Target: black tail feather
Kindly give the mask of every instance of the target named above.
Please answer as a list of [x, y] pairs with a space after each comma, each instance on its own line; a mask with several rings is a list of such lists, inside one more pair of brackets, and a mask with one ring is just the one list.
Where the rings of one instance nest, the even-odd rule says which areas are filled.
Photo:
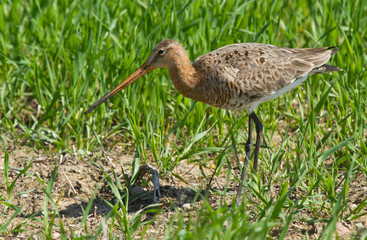
[[325, 73], [330, 72], [339, 71], [343, 71], [343, 70], [335, 66], [326, 64], [323, 64], [323, 65], [317, 68], [314, 68], [311, 72], [311, 74]]
[[335, 55], [339, 50], [337, 47], [338, 46], [331, 46], [333, 47], [328, 47], [327, 50], [331, 50], [331, 56]]

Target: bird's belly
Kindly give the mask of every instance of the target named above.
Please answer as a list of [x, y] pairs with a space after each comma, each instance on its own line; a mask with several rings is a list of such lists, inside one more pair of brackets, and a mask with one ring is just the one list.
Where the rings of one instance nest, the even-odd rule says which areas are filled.
[[251, 105], [251, 101], [250, 101], [247, 99], [241, 99], [233, 98], [235, 99], [231, 99], [225, 104], [217, 106], [216, 107], [222, 108], [228, 110], [248, 110]]
[[234, 95], [230, 97], [227, 94], [227, 98], [222, 97], [218, 97], [218, 96], [211, 98], [204, 102], [215, 107], [221, 108], [229, 110], [246, 110], [252, 113], [258, 105], [265, 102], [272, 100], [282, 95], [286, 92], [298, 86], [304, 82], [307, 78], [307, 75], [296, 80], [290, 84], [274, 92], [267, 94], [265, 94], [261, 97], [249, 97], [245, 95], [241, 97]]
[[297, 79], [290, 84], [270, 94], [266, 95], [263, 96], [263, 97], [255, 99], [249, 104], [249, 108], [247, 109], [249, 112], [253, 112], [258, 105], [260, 104], [274, 99], [277, 98], [285, 93], [290, 90], [300, 85], [307, 79], [308, 75], [307, 75]]
[[228, 110], [248, 110], [251, 105], [251, 100], [252, 99], [235, 96], [231, 96], [230, 98], [227, 94], [227, 98], [220, 96], [216, 96], [211, 98], [206, 101], [202, 101], [212, 106]]

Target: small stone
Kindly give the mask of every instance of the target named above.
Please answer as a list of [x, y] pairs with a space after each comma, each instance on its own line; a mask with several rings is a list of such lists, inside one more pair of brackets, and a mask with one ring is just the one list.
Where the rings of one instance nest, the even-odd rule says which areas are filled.
[[358, 206], [355, 204], [351, 204], [350, 207], [350, 209], [354, 209]]
[[356, 228], [361, 229], [365, 229], [364, 225], [361, 223], [356, 223], [355, 226]]
[[349, 234], [350, 230], [345, 226], [341, 223], [337, 223], [336, 225], [336, 229], [339, 235], [343, 236]]
[[190, 203], [186, 203], [181, 206], [185, 209], [191, 209], [191, 204]]

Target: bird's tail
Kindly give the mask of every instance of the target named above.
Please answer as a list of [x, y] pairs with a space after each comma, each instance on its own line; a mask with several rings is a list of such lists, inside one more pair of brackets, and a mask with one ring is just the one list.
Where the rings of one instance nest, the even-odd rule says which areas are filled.
[[337, 47], [338, 46], [334, 46], [332, 47], [328, 47], [327, 50], [331, 50], [331, 56], [335, 55], [339, 50]]
[[323, 64], [323, 65], [317, 68], [314, 68], [311, 72], [310, 74], [314, 74], [325, 73], [337, 71], [343, 71], [343, 70], [335, 66], [326, 64]]
[[[327, 64], [323, 64], [322, 66], [313, 69], [310, 74], [326, 73], [330, 72], [339, 71], [343, 71], [343, 70], [335, 66]], [[331, 56], [335, 55], [339, 50], [336, 46], [332, 46], [334, 47], [329, 47], [326, 49], [331, 51]]]

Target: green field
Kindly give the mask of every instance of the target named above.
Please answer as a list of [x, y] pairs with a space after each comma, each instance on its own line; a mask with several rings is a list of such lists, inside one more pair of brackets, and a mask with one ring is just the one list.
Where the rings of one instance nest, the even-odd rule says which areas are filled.
[[[0, 238], [64, 239], [68, 238], [185, 239], [367, 239], [367, 140], [367, 70], [367, 0], [249, 1], [222, 0], [206, 1], [112, 1], [106, 0], [86, 1], [5, 0], [0, 3]], [[155, 44], [166, 38], [178, 40], [187, 51], [192, 61], [203, 54], [228, 44], [244, 42], [257, 42], [289, 47], [307, 47], [338, 46], [339, 51], [329, 62], [344, 71], [312, 76], [304, 84], [273, 101], [260, 105], [256, 112], [264, 125], [263, 143], [261, 147], [258, 172], [248, 169], [242, 205], [229, 209], [238, 183], [238, 162], [244, 162], [248, 112], [227, 111], [185, 98], [174, 89], [166, 70], [155, 70], [128, 87], [87, 115], [83, 114], [89, 106], [125, 79], [145, 62]], [[157, 205], [137, 205], [138, 200], [126, 190], [132, 188], [129, 178], [135, 176], [137, 167], [146, 163], [158, 169], [163, 185], [176, 190], [164, 196]], [[184, 189], [194, 196], [180, 203], [173, 193]]]

